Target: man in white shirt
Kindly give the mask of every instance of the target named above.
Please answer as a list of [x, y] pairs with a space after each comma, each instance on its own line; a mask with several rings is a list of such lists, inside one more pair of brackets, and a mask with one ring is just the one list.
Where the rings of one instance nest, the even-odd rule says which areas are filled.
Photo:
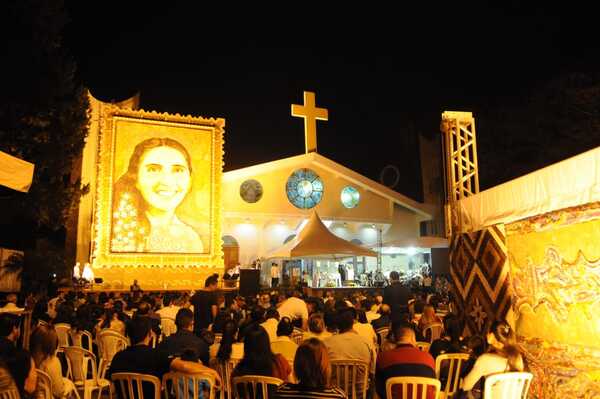
[[53, 319], [56, 318], [57, 314], [56, 311], [57, 307], [60, 303], [64, 301], [65, 293], [64, 291], [58, 293], [57, 297], [51, 298], [48, 302], [48, 307], [47, 312], [49, 316]]
[[270, 342], [277, 340], [277, 327], [279, 322], [280, 316], [278, 310], [271, 308], [266, 311], [265, 317], [266, 321], [260, 324], [267, 332], [269, 337]]
[[179, 311], [180, 307], [175, 304], [174, 298], [170, 296], [172, 295], [166, 294], [163, 299], [163, 307], [155, 312], [162, 318], [166, 318], [174, 320], [176, 319], [177, 312]]
[[1, 309], [0, 307], [0, 312], [16, 312], [23, 311], [24, 309], [17, 306], [17, 295], [13, 293], [11, 293], [7, 295], [6, 299], [7, 303]]
[[271, 268], [271, 287], [274, 288], [278, 286], [279, 279], [280, 273], [278, 265], [276, 263], [272, 263]]
[[308, 327], [308, 307], [305, 301], [299, 298], [290, 295], [288, 298], [278, 305], [277, 309], [281, 318], [285, 317], [289, 317], [291, 320], [300, 319], [302, 320], [302, 328], [307, 331]]

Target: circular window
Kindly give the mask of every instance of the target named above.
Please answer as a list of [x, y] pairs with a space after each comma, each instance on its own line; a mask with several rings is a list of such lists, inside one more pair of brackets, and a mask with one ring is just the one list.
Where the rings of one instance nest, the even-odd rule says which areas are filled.
[[249, 203], [255, 203], [259, 201], [262, 197], [263, 193], [263, 189], [261, 183], [254, 179], [250, 179], [243, 182], [240, 187], [240, 195], [243, 200]]
[[287, 196], [290, 202], [295, 206], [302, 209], [311, 209], [321, 201], [323, 194], [323, 184], [319, 176], [313, 171], [309, 169], [300, 169], [293, 172], [287, 180], [286, 189]]
[[347, 208], [352, 208], [356, 207], [359, 203], [360, 199], [360, 194], [357, 189], [351, 186], [346, 186], [348, 187], [343, 188], [341, 192], [341, 201], [343, 205]]

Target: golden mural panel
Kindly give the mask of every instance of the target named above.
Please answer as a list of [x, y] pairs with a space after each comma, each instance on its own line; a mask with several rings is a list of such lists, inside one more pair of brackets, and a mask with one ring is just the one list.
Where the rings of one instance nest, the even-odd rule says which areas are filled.
[[[204, 118], [133, 110], [111, 107], [103, 117], [100, 135], [97, 191], [95, 205], [93, 264], [96, 276], [103, 277], [103, 272], [111, 268], [179, 268], [183, 267], [222, 268], [220, 192], [223, 160], [224, 119]], [[157, 280], [158, 286], [165, 285]], [[104, 273], [107, 278], [111, 273]]]
[[600, 315], [597, 310], [600, 305], [600, 223], [598, 203], [583, 206], [542, 215], [507, 226], [507, 242], [514, 294], [513, 305], [517, 333], [528, 354], [532, 370], [535, 374], [532, 391], [537, 397], [590, 398], [600, 396]]

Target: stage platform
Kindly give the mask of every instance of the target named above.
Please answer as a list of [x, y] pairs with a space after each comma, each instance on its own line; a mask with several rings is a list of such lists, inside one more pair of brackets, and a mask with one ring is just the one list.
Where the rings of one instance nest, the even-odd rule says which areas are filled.
[[335, 294], [340, 294], [346, 296], [361, 291], [369, 293], [375, 295], [379, 293], [383, 295], [383, 287], [352, 286], [348, 286], [344, 287], [303, 287], [303, 292], [306, 296], [313, 297], [323, 297], [327, 291], [331, 291]]

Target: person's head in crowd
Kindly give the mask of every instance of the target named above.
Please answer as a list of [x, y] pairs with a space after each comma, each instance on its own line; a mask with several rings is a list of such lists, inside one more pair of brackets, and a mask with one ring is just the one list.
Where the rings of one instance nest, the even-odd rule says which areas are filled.
[[212, 333], [219, 334], [223, 332], [223, 327], [226, 321], [231, 320], [231, 316], [230, 315], [227, 311], [223, 310], [218, 312], [216, 317], [212, 324], [211, 329]]
[[355, 310], [352, 308], [347, 308], [339, 311], [337, 318], [337, 326], [340, 334], [352, 330], [354, 322], [355, 316]]
[[228, 361], [230, 359], [232, 350], [232, 346], [236, 339], [238, 328], [237, 323], [230, 319], [224, 322], [222, 337], [216, 357], [222, 362]]
[[382, 304], [379, 309], [378, 313], [382, 315], [387, 315], [388, 317], [391, 313], [391, 309], [389, 305], [387, 304]]
[[360, 323], [368, 323], [367, 317], [366, 316], [366, 312], [362, 309], [358, 309], [354, 312], [356, 312], [356, 320]]
[[19, 317], [16, 315], [8, 313], [0, 313], [0, 337], [5, 338], [13, 342], [13, 343], [17, 341], [20, 335], [20, 328]]
[[259, 307], [254, 307], [250, 313], [252, 322], [259, 323], [263, 322], [264, 320], [265, 311], [264, 309]]
[[218, 274], [216, 273], [206, 278], [205, 283], [205, 288], [210, 290], [214, 290], [217, 289], [218, 283]]
[[259, 303], [262, 307], [267, 308], [271, 307], [271, 298], [269, 293], [265, 292], [263, 292], [260, 296]]
[[416, 344], [416, 337], [414, 329], [411, 324], [407, 323], [400, 322], [393, 325], [393, 330], [395, 339], [397, 344], [409, 344], [415, 346]]
[[150, 305], [147, 301], [143, 301], [138, 304], [137, 312], [134, 314], [137, 316], [145, 316], [149, 315], [151, 306]]
[[337, 323], [337, 313], [338, 312], [333, 309], [326, 309], [323, 319], [324, 319], [325, 325], [328, 332], [333, 332], [337, 331], [338, 328]]
[[400, 278], [399, 273], [396, 271], [392, 271], [389, 276], [390, 280], [392, 283], [396, 283], [399, 282]]
[[189, 309], [185, 308], [180, 308], [176, 314], [175, 323], [178, 331], [193, 331], [194, 323], [194, 316], [193, 312]]
[[7, 303], [11, 303], [15, 305], [17, 304], [17, 295], [13, 293], [9, 293], [6, 297], [6, 301]]
[[507, 358], [510, 371], [522, 371], [524, 367], [523, 360], [519, 349], [517, 345], [515, 333], [507, 322], [503, 320], [497, 320], [492, 323], [486, 338], [491, 351], [498, 353]]
[[320, 301], [316, 298], [310, 298], [306, 300], [306, 302], [307, 306], [309, 315], [313, 313], [318, 312], [321, 310], [320, 307]]
[[361, 303], [361, 308], [366, 312], [372, 311], [371, 310], [373, 306], [373, 302], [372, 299], [368, 298], [364, 299], [363, 299]]
[[198, 362], [199, 360], [199, 355], [197, 351], [191, 348], [187, 348], [182, 351], [181, 356], [180, 355], [181, 360], [193, 362]]
[[172, 296], [168, 293], [164, 295], [162, 299], [163, 307], [167, 307], [171, 305], [172, 301]]
[[37, 385], [37, 375], [35, 363], [31, 355], [28, 351], [20, 349], [16, 349], [2, 356], [2, 359], [5, 363], [9, 371], [22, 398], [28, 397], [36, 391]]
[[298, 348], [294, 360], [294, 373], [298, 380], [298, 384], [301, 388], [306, 390], [311, 389], [323, 389], [329, 387], [331, 374], [331, 368], [327, 349], [321, 340], [315, 338], [310, 338], [302, 343]]
[[135, 317], [128, 323], [127, 328], [127, 333], [130, 339], [132, 345], [139, 345], [143, 344], [147, 345], [150, 341], [151, 337], [151, 322], [149, 318], [145, 317]]
[[273, 364], [275, 357], [271, 349], [269, 337], [265, 329], [261, 326], [255, 326], [248, 331], [244, 338], [244, 355], [238, 366], [238, 368], [246, 373], [257, 375], [272, 376]]
[[421, 320], [422, 320], [429, 323], [436, 321], [438, 318], [435, 312], [435, 310], [433, 306], [429, 305], [425, 305], [423, 309], [423, 312]]
[[104, 305], [108, 300], [108, 294], [105, 292], [101, 292], [99, 295], [98, 302], [99, 304]]
[[445, 335], [449, 337], [452, 342], [460, 342], [463, 328], [461, 321], [456, 315], [449, 314], [443, 319], [444, 329]]
[[308, 325], [309, 331], [316, 334], [320, 334], [324, 332], [325, 330], [325, 325], [324, 321], [323, 314], [319, 313], [314, 313], [309, 316], [308, 323]]
[[104, 316], [103, 321], [100, 327], [103, 329], [106, 328], [110, 328], [111, 323], [115, 318], [116, 320], [116, 314], [113, 309], [109, 308], [106, 308], [104, 312]]
[[64, 323], [71, 324], [73, 321], [75, 311], [73, 305], [69, 302], [65, 301], [58, 306], [56, 310], [57, 314], [54, 320], [54, 323]]
[[30, 336], [30, 348], [31, 354], [37, 367], [40, 367], [41, 363], [52, 356], [54, 356], [58, 347], [58, 336], [53, 326], [49, 325], [40, 325], [35, 327]]
[[348, 303], [342, 298], [340, 298], [335, 300], [334, 308], [338, 311], [340, 311], [344, 309], [349, 307]]
[[290, 318], [288, 317], [282, 317], [277, 326], [276, 334], [279, 338], [279, 336], [284, 336], [291, 337], [292, 333], [293, 333], [294, 327]]
[[268, 308], [265, 314], [265, 320], [271, 319], [271, 318], [275, 319], [279, 321], [280, 317], [278, 310], [275, 308]]
[[483, 337], [479, 335], [472, 335], [467, 339], [466, 346], [467, 351], [472, 357], [476, 358], [480, 356], [484, 353], [485, 349], [485, 341]]

